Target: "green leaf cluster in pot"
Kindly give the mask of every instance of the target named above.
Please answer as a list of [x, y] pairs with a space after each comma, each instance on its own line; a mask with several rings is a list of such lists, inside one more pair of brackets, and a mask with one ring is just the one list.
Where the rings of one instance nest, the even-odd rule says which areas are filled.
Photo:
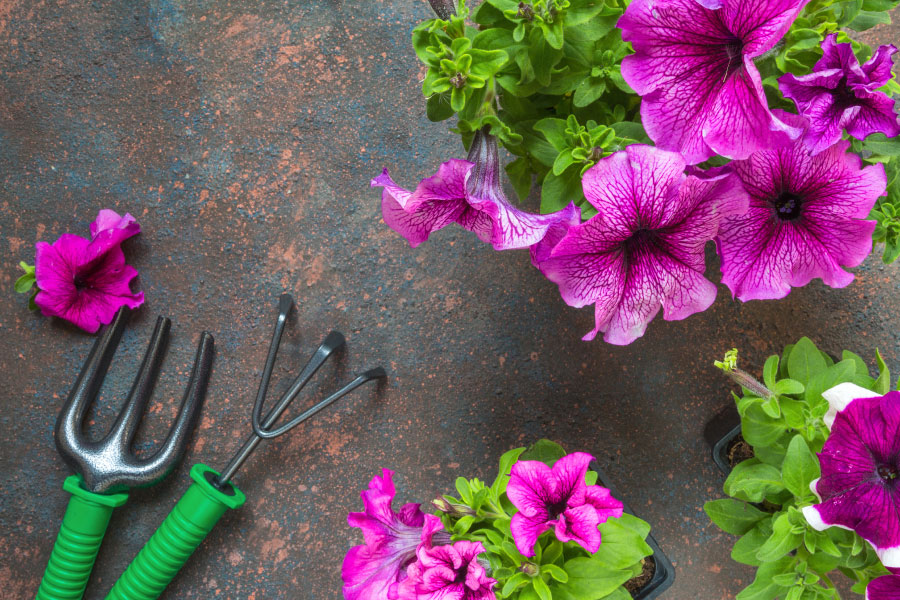
[[836, 573], [842, 573], [854, 582], [853, 590], [861, 594], [870, 580], [887, 572], [868, 543], [853, 532], [835, 527], [819, 532], [808, 525], [800, 509], [819, 502], [809, 485], [820, 476], [820, 466], [816, 453], [821, 451], [828, 434], [823, 418], [829, 405], [821, 393], [841, 383], [851, 382], [881, 394], [890, 391], [890, 374], [881, 356], [876, 352], [878, 375], [873, 378], [867, 365], [858, 355], [845, 350], [838, 361], [819, 349], [806, 337], [795, 344], [788, 345], [781, 356], [772, 356], [764, 363], [762, 384], [736, 368], [736, 354], [730, 354], [718, 365], [742, 385], [742, 395], [733, 394], [741, 417], [741, 431], [744, 441], [752, 446], [754, 457], [735, 465], [724, 484], [725, 498], [707, 502], [703, 508], [711, 520], [725, 532], [738, 536], [731, 555], [735, 561], [757, 567], [755, 580], [736, 596], [737, 600], [820, 600], [840, 598], [833, 579]]
[[[592, 555], [573, 542], [562, 543], [549, 533], [541, 536], [535, 546], [535, 556], [525, 557], [516, 549], [510, 529], [510, 519], [516, 510], [505, 495], [512, 465], [519, 460], [536, 460], [551, 466], [566, 453], [561, 446], [548, 440], [541, 440], [527, 450], [523, 447], [511, 450], [501, 456], [498, 475], [491, 485], [476, 479], [457, 478], [456, 483], [457, 496], [444, 496], [436, 501], [444, 525], [454, 539], [478, 540], [484, 545], [490, 561], [491, 577], [498, 581], [495, 590], [497, 598], [520, 600], [630, 600], [631, 596], [623, 584], [641, 574], [645, 559], [653, 553], [645, 541], [651, 525], [630, 514], [610, 519], [601, 525], [602, 543], [598, 552]], [[596, 484], [597, 473], [588, 471], [585, 484]]]
[[[635, 141], [650, 142], [639, 122], [640, 99], [626, 84], [620, 72], [621, 59], [630, 51], [615, 26], [627, 3], [619, 0], [485, 0], [470, 13], [462, 0], [457, 4], [457, 15], [448, 20], [432, 19], [421, 24], [413, 31], [413, 46], [427, 70], [423, 87], [429, 119], [440, 121], [457, 115], [456, 129], [467, 147], [475, 131], [486, 126], [516, 158], [505, 167], [519, 198], [527, 196], [534, 181], [542, 186], [541, 211], [553, 212], [573, 201], [586, 209], [588, 217], [594, 212], [583, 197], [580, 175], [598, 159]], [[572, 130], [569, 135], [561, 135], [567, 126]], [[548, 124], [550, 120], [558, 121], [562, 126]]]

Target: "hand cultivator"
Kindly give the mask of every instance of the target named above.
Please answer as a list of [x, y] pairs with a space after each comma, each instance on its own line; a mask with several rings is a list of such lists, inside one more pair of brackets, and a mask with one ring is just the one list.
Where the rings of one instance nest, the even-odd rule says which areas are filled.
[[131, 446], [144, 409], [152, 392], [166, 348], [170, 321], [162, 316], [158, 319], [148, 348], [124, 407], [107, 436], [99, 442], [86, 441], [81, 431], [90, 405], [96, 397], [129, 317], [129, 311], [123, 308], [95, 343], [57, 421], [56, 442], [59, 452], [76, 473], [65, 480], [63, 488], [72, 495], [37, 595], [37, 600], [64, 600], [82, 597], [113, 510], [126, 502], [129, 488], [153, 485], [166, 476], [181, 458], [202, 407], [214, 357], [214, 339], [205, 331], [201, 336], [187, 390], [177, 417], [162, 447], [149, 458], [139, 458], [132, 453]]
[[249, 457], [262, 440], [274, 438], [284, 434], [329, 405], [369, 381], [386, 377], [384, 370], [380, 367], [363, 372], [352, 381], [285, 424], [273, 429], [274, 424], [330, 355], [345, 344], [344, 336], [334, 331], [328, 334], [304, 368], [275, 406], [262, 417], [262, 411], [278, 349], [288, 314], [294, 304], [291, 296], [284, 294], [280, 299], [278, 317], [252, 414], [252, 433], [220, 473], [203, 464], [196, 464], [191, 470], [192, 484], [144, 547], [134, 559], [107, 596], [107, 600], [149, 600], [158, 597], [229, 507], [238, 508], [246, 501], [245, 495], [229, 481]]

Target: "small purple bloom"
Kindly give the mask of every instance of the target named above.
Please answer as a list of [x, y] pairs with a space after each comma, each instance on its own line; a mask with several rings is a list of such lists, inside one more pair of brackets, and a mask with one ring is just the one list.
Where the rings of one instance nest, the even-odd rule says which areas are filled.
[[450, 545], [437, 546], [432, 548], [420, 548], [417, 552], [417, 561], [408, 567], [408, 577], [399, 587], [399, 600], [495, 600], [494, 587], [497, 581], [489, 577], [484, 565], [479, 562], [478, 556], [486, 551], [480, 542], [458, 541]]
[[866, 591], [865, 600], [900, 600], [900, 575], [891, 574], [876, 578], [868, 584]]
[[822, 502], [801, 509], [812, 528], [820, 531], [832, 526], [853, 530], [872, 545], [883, 564], [890, 568], [900, 568], [900, 392], [891, 392], [883, 396], [872, 397], [872, 392], [850, 383], [844, 383], [823, 393], [835, 414], [830, 434], [819, 456], [822, 476], [811, 483], [811, 488]]
[[601, 535], [597, 527], [609, 518], [622, 516], [623, 504], [610, 496], [609, 490], [597, 485], [586, 486], [585, 478], [592, 455], [579, 452], [561, 457], [551, 468], [539, 461], [519, 461], [513, 465], [507, 489], [508, 498], [519, 511], [511, 519], [511, 529], [516, 548], [525, 556], [534, 556], [534, 544], [542, 533], [553, 528], [557, 539], [563, 542], [574, 541], [591, 553], [597, 552], [601, 543]]
[[641, 110], [642, 122], [650, 138], [662, 149], [681, 152], [689, 164], [699, 163], [717, 154], [734, 159], [744, 159], [757, 150], [775, 147], [799, 136], [800, 131], [781, 120], [769, 110], [759, 72], [752, 60], [772, 49], [782, 37], [808, 0], [632, 0], [618, 24], [624, 40], [632, 43], [635, 53], [622, 59], [621, 72], [627, 82], [642, 98]]
[[836, 43], [837, 34], [830, 34], [822, 43], [823, 56], [815, 65], [812, 73], [800, 76], [787, 73], [779, 79], [779, 86], [784, 96], [794, 101], [801, 116], [808, 119], [810, 125], [802, 139], [811, 153], [817, 154], [840, 140], [844, 129], [854, 138], [863, 139], [871, 133], [880, 132], [891, 138], [900, 134], [900, 123], [894, 111], [894, 100], [884, 93], [876, 90], [891, 80], [891, 57], [898, 49], [892, 45], [880, 46], [869, 61], [860, 66], [850, 43]]
[[140, 232], [140, 227], [129, 213], [122, 217], [110, 210], [101, 210], [90, 229], [92, 237], [90, 241], [73, 234], [63, 234], [52, 244], [41, 242], [36, 243], [35, 276], [39, 291], [34, 300], [45, 316], [58, 316], [91, 333], [96, 332], [102, 324], [110, 323], [119, 308], [125, 306], [136, 308], [144, 302], [143, 292], [132, 293], [130, 283], [139, 273], [131, 266], [126, 264], [121, 246], [122, 242]]
[[[722, 280], [737, 298], [743, 300], [783, 298], [794, 287], [804, 286], [817, 276], [828, 286], [839, 288], [849, 284], [855, 276], [841, 268], [858, 266], [871, 252], [875, 221], [865, 220], [878, 197], [886, 191], [885, 168], [880, 164], [861, 168], [860, 156], [847, 152], [849, 141], [842, 141], [812, 157], [799, 139], [790, 147], [758, 152], [746, 160], [732, 162], [731, 166], [750, 195], [750, 208], [745, 214], [724, 220], [717, 241], [721, 258]], [[777, 111], [786, 120], [801, 123], [802, 118]]]
[[431, 547], [433, 537], [439, 539], [439, 543], [449, 543], [449, 534], [441, 533], [443, 526], [437, 517], [423, 513], [417, 503], [405, 504], [396, 514], [391, 506], [395, 493], [391, 470], [383, 469], [383, 477], [373, 477], [367, 490], [360, 492], [364, 505], [364, 512], [348, 514], [349, 526], [362, 528], [365, 544], [351, 548], [345, 557], [342, 568], [343, 592], [345, 600], [395, 600], [398, 596], [398, 584], [406, 578], [406, 567], [415, 560], [417, 547]]
[[678, 154], [643, 145], [633, 145], [600, 161], [585, 173], [582, 184], [586, 198], [599, 212], [587, 222], [572, 227], [552, 249], [535, 249], [531, 256], [546, 277], [558, 285], [563, 299], [571, 306], [595, 305], [595, 327], [583, 339], [590, 340], [602, 331], [607, 342], [621, 345], [630, 343], [642, 335], [649, 323], [662, 307], [665, 320], [680, 320], [709, 307], [716, 297], [716, 286], [704, 277], [705, 265], [704, 245], [716, 236], [722, 217], [741, 213], [746, 210], [748, 198], [738, 179], [727, 168], [704, 174], [698, 171], [685, 175], [685, 160]]
[[482, 241], [492, 244], [496, 250], [524, 248], [537, 244], [554, 228], [564, 229], [580, 221], [580, 210], [572, 203], [564, 209], [553, 214], [541, 215], [520, 210], [511, 204], [502, 190], [500, 183], [498, 151], [496, 138], [479, 130], [473, 140], [467, 160], [452, 159], [442, 164], [436, 174], [421, 181], [415, 191], [411, 192], [397, 185], [391, 178], [387, 170], [370, 182], [373, 187], [382, 186], [382, 210], [385, 223], [408, 240], [411, 246], [415, 247], [427, 240], [430, 234], [452, 223], [457, 223], [465, 229], [474, 232]]

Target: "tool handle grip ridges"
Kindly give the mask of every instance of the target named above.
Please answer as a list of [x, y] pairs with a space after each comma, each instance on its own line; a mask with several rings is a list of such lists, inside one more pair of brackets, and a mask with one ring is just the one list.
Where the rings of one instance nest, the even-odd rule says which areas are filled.
[[213, 471], [203, 465], [195, 465], [190, 474], [195, 480], [118, 580], [105, 600], [153, 600], [159, 596], [206, 537], [228, 508], [235, 508], [243, 503], [244, 497], [240, 492], [230, 497], [212, 487], [203, 475]]
[[92, 493], [80, 487], [81, 477], [70, 477], [63, 488], [72, 493], [55, 543], [35, 600], [81, 600], [86, 587], [113, 510], [128, 498], [123, 494], [106, 496]]

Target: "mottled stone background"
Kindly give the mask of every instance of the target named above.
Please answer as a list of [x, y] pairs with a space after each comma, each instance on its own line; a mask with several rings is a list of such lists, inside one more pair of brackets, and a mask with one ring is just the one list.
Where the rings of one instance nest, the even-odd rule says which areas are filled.
[[[729, 386], [710, 364], [732, 346], [741, 347], [744, 364], [757, 372], [765, 357], [805, 334], [834, 354], [847, 347], [872, 360], [877, 346], [900, 373], [900, 337], [896, 332], [900, 271], [873, 256], [857, 270], [857, 282], [839, 291], [814, 283], [779, 302], [734, 303], [723, 286], [713, 309], [682, 322], [654, 321], [645, 337], [625, 348], [579, 341], [592, 324], [592, 311], [568, 308], [523, 252], [497, 253], [458, 228], [448, 228], [415, 251], [385, 227], [369, 179], [388, 164], [400, 182], [411, 185], [462, 149], [445, 124], [428, 123], [417, 82], [421, 74], [408, 42], [414, 24], [430, 15], [425, 0], [184, 1], [114, 2], [1, 0], [0, 5], [0, 348], [0, 474], [0, 586], [4, 598], [28, 598], [36, 591], [68, 496], [60, 488], [67, 471], [53, 446], [55, 419], [93, 339], [64, 323], [28, 313], [24, 298], [11, 293], [18, 260], [33, 260], [33, 244], [69, 232], [84, 234], [100, 207], [136, 214], [144, 232], [125, 246], [148, 300], [131, 322], [91, 421], [95, 435], [108, 428], [128, 388], [158, 313], [174, 319], [171, 349], [138, 447], [146, 453], [164, 435], [184, 387], [200, 330], [216, 336], [218, 354], [203, 418], [183, 466], [156, 488], [135, 491], [114, 517], [86, 597], [101, 598], [188, 485], [187, 467], [199, 460], [219, 469], [249, 431], [250, 410], [272, 326], [275, 300], [284, 289], [296, 295], [297, 307], [276, 372], [280, 392], [330, 327], [346, 333], [349, 347], [338, 367], [326, 366], [304, 403], [365, 367], [384, 364], [391, 376], [381, 393], [367, 387], [284, 438], [264, 445], [235, 480], [250, 498], [245, 507], [227, 515], [169, 588], [165, 598], [340, 598], [340, 560], [362, 537], [345, 525], [346, 512], [360, 509], [359, 491], [383, 466], [397, 470], [398, 501], [427, 500], [463, 475], [491, 478], [500, 452], [545, 436], [595, 454], [631, 504], [646, 518], [679, 572], [667, 599], [726, 599], [748, 583], [752, 571], [727, 558], [733, 539], [710, 525], [700, 506], [719, 495], [722, 482], [701, 436], [705, 421], [730, 401]], [[868, 41], [897, 41], [897, 28], [872, 30]], [[718, 281], [717, 261], [711, 256], [709, 275]]]

